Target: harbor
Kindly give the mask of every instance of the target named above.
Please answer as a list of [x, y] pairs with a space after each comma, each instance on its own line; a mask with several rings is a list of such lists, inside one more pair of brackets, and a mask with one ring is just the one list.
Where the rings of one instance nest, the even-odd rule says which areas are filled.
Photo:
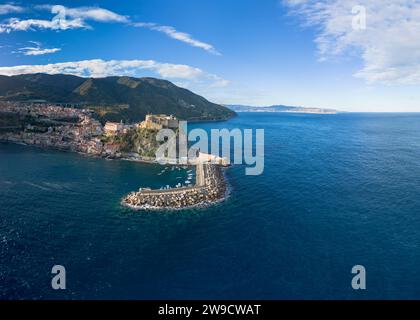
[[205, 206], [223, 200], [226, 194], [227, 190], [226, 182], [224, 177], [223, 168], [219, 165], [209, 162], [204, 163], [197, 160], [196, 167], [196, 180], [195, 185], [170, 189], [158, 190], [152, 190], [144, 187], [137, 192], [132, 192], [123, 199], [122, 203], [127, 206], [134, 209], [178, 209], [197, 206]]

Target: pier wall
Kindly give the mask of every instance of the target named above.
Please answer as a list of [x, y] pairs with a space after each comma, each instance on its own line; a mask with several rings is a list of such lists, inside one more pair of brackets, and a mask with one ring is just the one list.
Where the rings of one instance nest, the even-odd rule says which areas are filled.
[[196, 183], [194, 186], [163, 190], [143, 190], [129, 194], [127, 197], [123, 199], [123, 203], [131, 207], [138, 208], [162, 209], [167, 208], [180, 208], [198, 205], [217, 201], [225, 197], [226, 187], [222, 170], [218, 165], [207, 163], [196, 163]]

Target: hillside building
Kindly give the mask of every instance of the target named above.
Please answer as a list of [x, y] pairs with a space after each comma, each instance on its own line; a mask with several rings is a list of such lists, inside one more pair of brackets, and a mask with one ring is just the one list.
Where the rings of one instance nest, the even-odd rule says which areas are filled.
[[109, 136], [113, 136], [117, 135], [123, 131], [124, 126], [122, 122], [118, 123], [119, 122], [106, 122], [104, 129], [104, 133]]
[[179, 126], [179, 121], [175, 116], [171, 115], [166, 115], [162, 114], [158, 115], [157, 115], [150, 114], [146, 115], [145, 120], [139, 124], [139, 128], [147, 129], [152, 130], [160, 130], [164, 128], [173, 129], [177, 129]]

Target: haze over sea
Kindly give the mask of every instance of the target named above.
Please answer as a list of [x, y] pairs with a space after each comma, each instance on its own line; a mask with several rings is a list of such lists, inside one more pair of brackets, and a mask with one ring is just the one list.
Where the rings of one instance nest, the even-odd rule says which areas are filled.
[[[262, 176], [244, 176], [244, 166], [235, 166], [226, 171], [233, 192], [225, 202], [206, 209], [195, 209], [173, 212], [135, 212], [121, 206], [120, 201], [124, 195], [143, 186], [157, 187], [176, 184], [179, 176], [186, 177], [186, 170], [168, 170], [159, 176], [162, 167], [122, 161], [110, 161], [23, 146], [0, 144], [0, 299], [89, 298], [138, 299], [311, 299], [420, 298], [420, 162], [420, 114], [349, 114], [326, 115], [244, 113], [227, 122], [195, 124], [191, 127], [216, 128], [265, 128], [265, 170]], [[65, 265], [67, 273], [67, 290], [55, 291], [51, 289], [51, 267], [56, 264]], [[354, 291], [351, 286], [351, 268], [358, 264], [365, 265], [367, 272], [367, 290]]]

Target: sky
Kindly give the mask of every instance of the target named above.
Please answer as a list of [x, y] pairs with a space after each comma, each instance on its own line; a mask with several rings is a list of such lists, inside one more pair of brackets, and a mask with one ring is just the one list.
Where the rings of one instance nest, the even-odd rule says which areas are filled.
[[55, 2], [33, 1], [0, 2], [0, 75], [43, 72], [48, 73], [65, 73], [88, 77], [102, 77], [114, 75], [145, 76], [164, 78], [193, 91], [216, 103], [255, 105], [261, 106], [278, 104], [310, 107], [333, 108], [345, 111], [368, 112], [420, 112], [420, 0], [184, 0], [82, 1], [76, 0]]

